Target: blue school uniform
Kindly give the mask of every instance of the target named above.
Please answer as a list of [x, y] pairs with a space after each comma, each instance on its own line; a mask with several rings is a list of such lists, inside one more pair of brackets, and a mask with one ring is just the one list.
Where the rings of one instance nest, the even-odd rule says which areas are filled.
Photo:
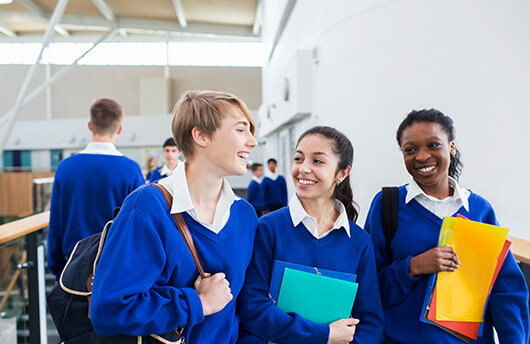
[[265, 200], [263, 189], [261, 181], [259, 181], [253, 178], [249, 184], [247, 191], [247, 201], [254, 207], [257, 212], [261, 212], [267, 210], [267, 206]]
[[274, 260], [280, 260], [320, 268], [356, 274], [359, 285], [358, 292], [352, 312], [352, 316], [359, 319], [353, 343], [379, 343], [383, 328], [383, 317], [372, 244], [369, 235], [353, 222], [348, 220], [344, 212], [345, 221], [348, 225], [350, 236], [345, 228], [334, 229], [321, 238], [316, 238], [308, 229], [303, 221], [294, 220], [291, 214], [293, 199], [289, 206], [263, 216], [259, 219], [253, 257], [238, 304], [242, 327], [241, 335], [238, 343], [263, 343], [269, 340], [278, 343], [327, 343], [329, 335], [329, 325], [318, 324], [305, 319], [295, 313], [284, 313], [273, 302], [268, 295]]
[[287, 190], [286, 181], [284, 177], [280, 175], [277, 175], [276, 178], [269, 176], [265, 176], [263, 179], [262, 184], [265, 200], [269, 210], [274, 210], [278, 209], [287, 205]]
[[[223, 272], [230, 283], [231, 292], [234, 298], [221, 311], [205, 317], [201, 301], [194, 287], [198, 273], [191, 255], [169, 211], [162, 193], [152, 185], [146, 185], [139, 188], [126, 199], [118, 216], [110, 229], [100, 261], [95, 274], [90, 312], [95, 331], [102, 335], [145, 335], [168, 332], [185, 326], [184, 335], [187, 343], [235, 343], [238, 335], [239, 318], [235, 311], [236, 300], [243, 285], [246, 268], [250, 262], [257, 221], [255, 211], [248, 202], [232, 195], [232, 204], [228, 203], [226, 211], [222, 209], [214, 221], [220, 231], [196, 221], [194, 208], [183, 212], [183, 216], [192, 236], [205, 272], [213, 274]], [[184, 167], [180, 166], [176, 175], [159, 181], [174, 195], [172, 212], [179, 207], [182, 199], [192, 207], [187, 184], [174, 189], [167, 181], [184, 173]], [[230, 189], [226, 182], [225, 190]], [[218, 218], [224, 220], [219, 223]]]
[[[116, 207], [120, 207], [127, 195], [145, 182], [140, 166], [133, 160], [121, 155], [79, 153], [60, 162], [56, 171], [52, 190], [48, 236], [48, 266], [55, 276], [59, 277], [75, 244], [82, 239], [102, 231], [105, 223], [113, 218], [113, 212]], [[88, 147], [94, 147], [93, 143]]]
[[[385, 247], [386, 241], [382, 230], [381, 215], [381, 191], [376, 195], [372, 202], [366, 221], [365, 229], [371, 234], [374, 246], [385, 317], [385, 343], [401, 343], [405, 344], [426, 343], [463, 343], [460, 339], [433, 325], [420, 322], [420, 316], [428, 282], [430, 275], [409, 276], [410, 267], [409, 263], [411, 258], [437, 246], [440, 229], [443, 220], [424, 207], [415, 199], [405, 202], [407, 194], [406, 185], [399, 187], [399, 202], [398, 225], [392, 244], [393, 261], [389, 263]], [[510, 250], [494, 284], [486, 309], [483, 335], [471, 343], [494, 343], [493, 326], [497, 332], [501, 343], [528, 343], [529, 337], [528, 290], [523, 276]], [[460, 214], [471, 220], [496, 225], [498, 224], [493, 208], [486, 200], [473, 192], [469, 192], [468, 209], [461, 207], [454, 215]]]

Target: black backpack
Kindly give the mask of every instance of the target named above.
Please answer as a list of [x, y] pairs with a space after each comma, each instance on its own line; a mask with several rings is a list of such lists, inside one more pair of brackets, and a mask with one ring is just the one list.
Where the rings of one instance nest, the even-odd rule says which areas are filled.
[[388, 263], [392, 262], [393, 258], [393, 254], [391, 248], [391, 243], [393, 239], [396, 232], [398, 220], [399, 192], [398, 187], [382, 187], [381, 213], [383, 232], [385, 236], [386, 242], [386, 251], [388, 258]]
[[[185, 339], [181, 335], [182, 330], [175, 330], [165, 334], [138, 337], [122, 335], [116, 336], [104, 336], [96, 334], [90, 319], [89, 310], [93, 276], [105, 243], [106, 237], [113, 221], [109, 221], [105, 226], [102, 232], [79, 241], [76, 245], [58, 281], [52, 289], [47, 298], [48, 307], [62, 342], [69, 344], [107, 343], [118, 344], [162, 343], [183, 344]], [[167, 197], [171, 197], [163, 187], [156, 184], [151, 184], [157, 187], [163, 192], [170, 208], [171, 201]]]

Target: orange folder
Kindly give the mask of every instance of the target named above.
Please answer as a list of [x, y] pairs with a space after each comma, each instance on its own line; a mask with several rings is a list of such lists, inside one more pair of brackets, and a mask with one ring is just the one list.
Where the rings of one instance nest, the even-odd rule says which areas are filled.
[[[445, 330], [455, 335], [468, 343], [472, 340], [476, 340], [477, 339], [482, 322], [470, 322], [458, 321], [436, 320], [436, 302], [437, 286], [435, 286], [433, 292], [430, 302], [425, 314], [425, 319], [426, 319]], [[489, 288], [488, 295], [490, 295], [492, 288], [509, 250], [511, 242], [507, 240], [504, 243], [502, 250], [498, 258], [494, 273], [494, 275]]]

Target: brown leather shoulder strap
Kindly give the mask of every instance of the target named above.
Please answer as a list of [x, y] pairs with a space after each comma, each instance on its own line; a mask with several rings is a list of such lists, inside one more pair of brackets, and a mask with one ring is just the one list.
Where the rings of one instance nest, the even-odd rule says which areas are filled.
[[[181, 213], [172, 214], [172, 215], [181, 234], [189, 249], [201, 278], [205, 278], [206, 276], [203, 268], [200, 261], [193, 239], [184, 219]], [[157, 183], [155, 184], [151, 184], [159, 189], [163, 194], [170, 212], [171, 210], [173, 197], [165, 187]]]

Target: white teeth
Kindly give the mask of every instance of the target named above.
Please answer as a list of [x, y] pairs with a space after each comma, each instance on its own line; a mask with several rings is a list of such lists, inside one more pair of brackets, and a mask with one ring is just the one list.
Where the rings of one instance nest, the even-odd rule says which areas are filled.
[[430, 167], [426, 167], [418, 169], [418, 171], [423, 172], [421, 173], [426, 173], [431, 171], [434, 170], [435, 166], [428, 166]]
[[241, 158], [246, 160], [247, 158], [248, 160], [249, 154], [247, 153], [238, 153], [238, 156]]
[[299, 183], [303, 185], [312, 185], [316, 183], [314, 181], [306, 180], [299, 179]]

